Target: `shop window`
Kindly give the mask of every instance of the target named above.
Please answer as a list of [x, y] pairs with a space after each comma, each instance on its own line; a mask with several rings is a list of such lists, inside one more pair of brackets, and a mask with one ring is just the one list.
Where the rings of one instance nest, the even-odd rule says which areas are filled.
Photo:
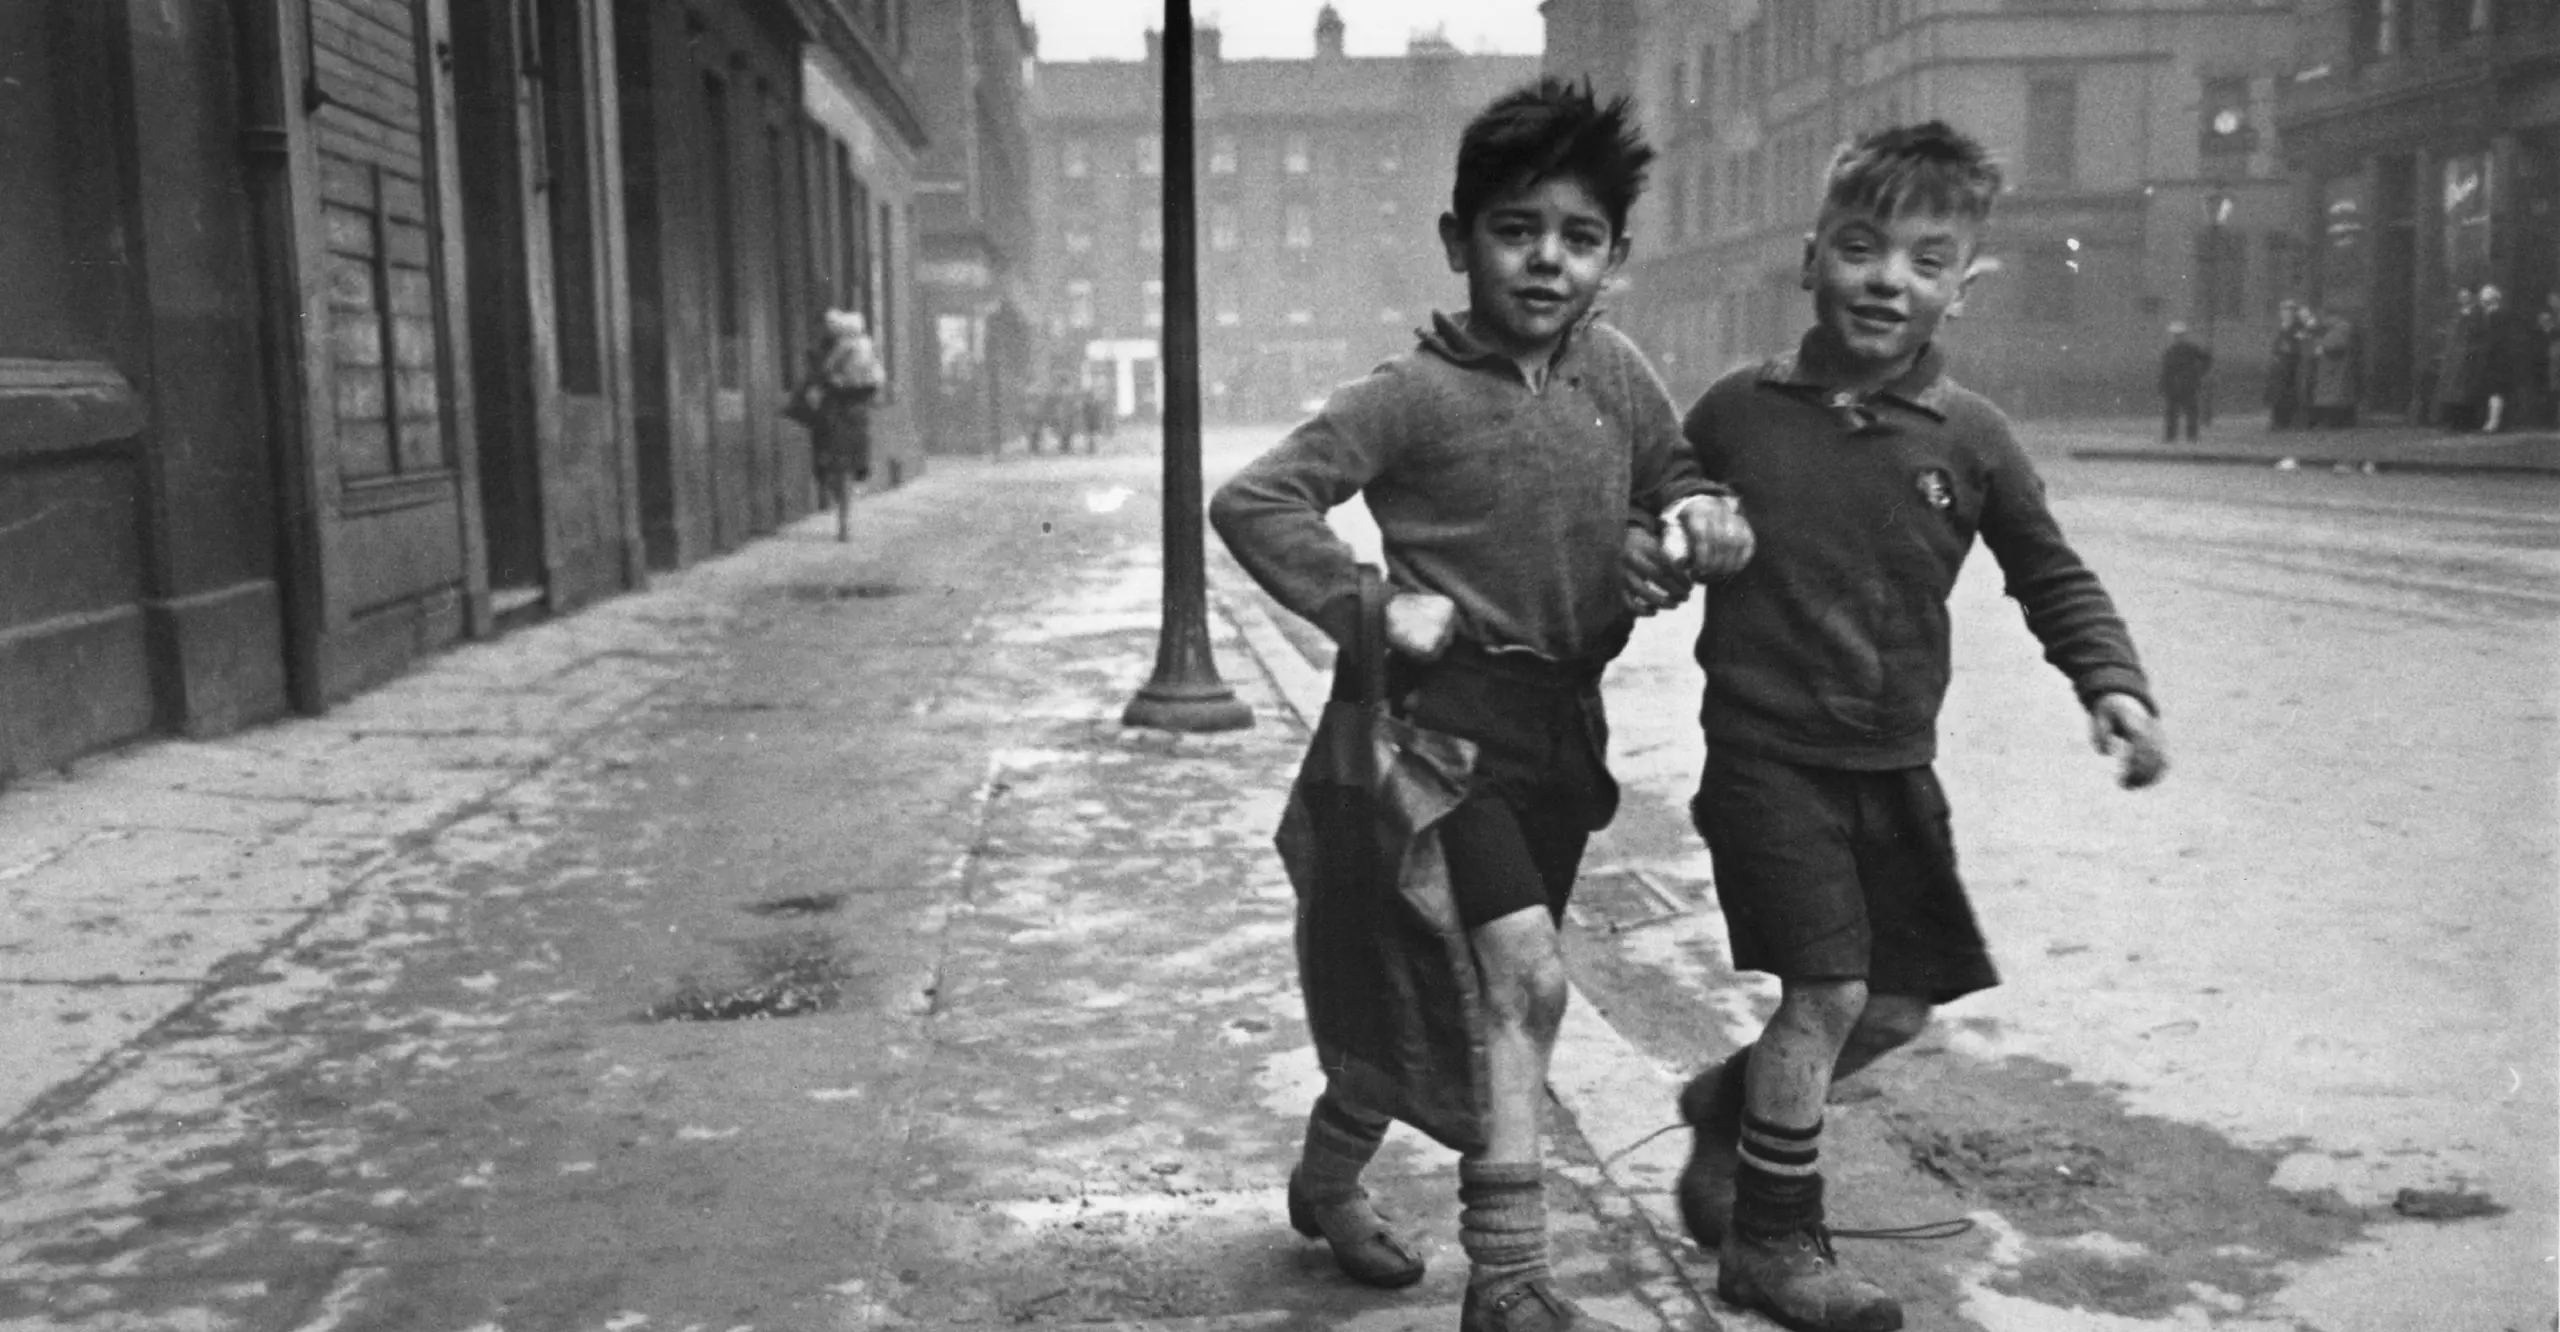
[[2454, 286], [2473, 287], [2490, 279], [2490, 223], [2493, 186], [2492, 159], [2485, 153], [2461, 153], [2446, 158], [2442, 173], [2442, 201], [2445, 274]]

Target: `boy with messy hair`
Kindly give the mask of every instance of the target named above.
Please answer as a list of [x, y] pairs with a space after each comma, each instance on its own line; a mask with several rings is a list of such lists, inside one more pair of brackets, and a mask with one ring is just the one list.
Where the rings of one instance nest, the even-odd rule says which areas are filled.
[[1897, 1301], [1839, 1265], [1826, 1226], [1819, 1152], [1829, 1086], [1918, 1035], [1935, 1006], [1998, 982], [1956, 869], [1944, 795], [1933, 774], [1936, 721], [1949, 675], [1948, 594], [1977, 535], [1996, 558], [2031, 630], [2087, 708], [2096, 747], [2119, 759], [2122, 786], [2147, 787], [2166, 771], [2163, 734], [2129, 635], [2098, 579], [2064, 540], [2035, 473], [1996, 407], [1948, 378], [1935, 334], [1964, 298], [2002, 176], [1976, 142], [1939, 122], [1872, 132], [1835, 156], [1801, 271], [1815, 320], [1794, 351], [1725, 376], [1694, 405], [1683, 425], [1703, 475], [1732, 486], [1758, 538], [1754, 557], [1715, 589], [1696, 655], [1705, 672], [1706, 770], [1691, 813], [1708, 846], [1736, 967], [1777, 975], [1781, 1001], [1756, 1043], [1695, 1077], [1678, 1102], [1696, 1137], [1677, 1195], [1692, 1236], [1719, 1255], [1719, 1295], [1811, 1332], [1880, 1332], [1903, 1325]]
[[[1384, 539], [1391, 700], [1418, 725], [1473, 740], [1479, 750], [1465, 798], [1439, 826], [1452, 894], [1477, 964], [1486, 1029], [1486, 1144], [1460, 1161], [1461, 1243], [1472, 1265], [1462, 1312], [1463, 1332], [1609, 1331], [1554, 1291], [1547, 1260], [1538, 1111], [1567, 992], [1557, 930], [1589, 834], [1611, 821], [1619, 793], [1607, 770], [1598, 680], [1640, 615], [1669, 603], [1682, 579], [1657, 538], [1665, 523], [1698, 553], [1697, 572], [1720, 576], [1748, 557], [1748, 539], [1721, 488], [1701, 480], [1679, 438], [1676, 407], [1634, 345], [1594, 316], [1593, 304], [1629, 251], [1626, 223], [1651, 157], [1622, 98], [1600, 105], [1588, 90], [1551, 78], [1496, 99], [1461, 135], [1451, 209], [1438, 220], [1447, 261], [1468, 283], [1467, 310], [1434, 318], [1413, 349], [1338, 390], [1318, 413], [1217, 491], [1210, 518], [1239, 561], [1276, 600], [1347, 644], [1360, 606], [1354, 553], [1325, 523], [1326, 511], [1363, 493]], [[1358, 1182], [1388, 1123], [1334, 1084], [1315, 1103], [1288, 1193], [1293, 1224], [1327, 1240], [1344, 1271], [1376, 1286], [1406, 1286], [1423, 1275], [1419, 1253], [1381, 1219]]]

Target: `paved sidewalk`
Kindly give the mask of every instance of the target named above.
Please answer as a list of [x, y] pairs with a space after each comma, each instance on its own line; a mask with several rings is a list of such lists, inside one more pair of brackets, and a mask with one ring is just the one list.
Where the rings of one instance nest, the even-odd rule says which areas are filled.
[[2422, 426], [2383, 424], [2344, 429], [2269, 431], [2263, 416], [2227, 417], [2207, 428], [2201, 441], [2162, 441], [2158, 419], [2023, 421], [2019, 431], [2031, 448], [2063, 451], [2076, 458], [2102, 461], [2200, 463], [2382, 472], [2560, 475], [2560, 433], [2541, 431], [2496, 434], [2453, 433]]
[[[1236, 583], [1220, 581], [1215, 650], [1260, 724], [1233, 736], [1179, 737], [1121, 729], [1116, 715], [1152, 663], [1159, 587], [1152, 458], [959, 462], [862, 505], [851, 546], [822, 518], [578, 615], [457, 651], [333, 713], [210, 743], [154, 743], [0, 793], [0, 1329], [510, 1332], [1094, 1325], [1169, 1331], [1450, 1328], [1462, 1279], [1451, 1154], [1399, 1129], [1372, 1174], [1379, 1193], [1425, 1235], [1431, 1278], [1393, 1295], [1353, 1286], [1285, 1226], [1280, 1188], [1316, 1078], [1293, 987], [1290, 893], [1268, 843], [1321, 680]], [[1664, 1196], [1681, 1135], [1637, 1143], [1667, 1117], [1672, 1079], [1579, 1004], [1557, 1070], [1555, 1250], [1570, 1291], [1631, 1329], [1716, 1327]]]

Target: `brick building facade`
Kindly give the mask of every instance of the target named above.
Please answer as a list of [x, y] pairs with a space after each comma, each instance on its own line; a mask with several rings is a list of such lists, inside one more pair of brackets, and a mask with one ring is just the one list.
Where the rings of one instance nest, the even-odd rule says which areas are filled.
[[[1431, 310], [1464, 305], [1462, 282], [1447, 271], [1435, 220], [1447, 208], [1456, 140], [1466, 120], [1501, 92], [1537, 77], [1536, 58], [1466, 55], [1439, 38], [1417, 37], [1400, 57], [1347, 56], [1341, 17], [1328, 5], [1319, 18], [1313, 59], [1222, 60], [1217, 29], [1196, 33], [1198, 231], [1202, 402], [1207, 420], [1283, 420], [1301, 415], [1335, 386], [1407, 347]], [[1040, 289], [1053, 345], [1122, 416], [1153, 416], [1161, 400], [1161, 74], [1152, 33], [1147, 61], [1050, 62], [1039, 65], [1034, 93]]]

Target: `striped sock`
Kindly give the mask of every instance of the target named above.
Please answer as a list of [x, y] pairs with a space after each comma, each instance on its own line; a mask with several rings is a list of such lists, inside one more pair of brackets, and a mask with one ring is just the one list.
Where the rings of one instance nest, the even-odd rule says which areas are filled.
[[1805, 1128], [1780, 1126], [1746, 1112], [1740, 1142], [1740, 1166], [1736, 1180], [1735, 1228], [1758, 1238], [1790, 1235], [1822, 1222], [1824, 1182], [1819, 1169], [1820, 1120]]
[[1469, 1289], [1486, 1298], [1548, 1275], [1542, 1163], [1496, 1163], [1460, 1160], [1461, 1246], [1470, 1260]]

